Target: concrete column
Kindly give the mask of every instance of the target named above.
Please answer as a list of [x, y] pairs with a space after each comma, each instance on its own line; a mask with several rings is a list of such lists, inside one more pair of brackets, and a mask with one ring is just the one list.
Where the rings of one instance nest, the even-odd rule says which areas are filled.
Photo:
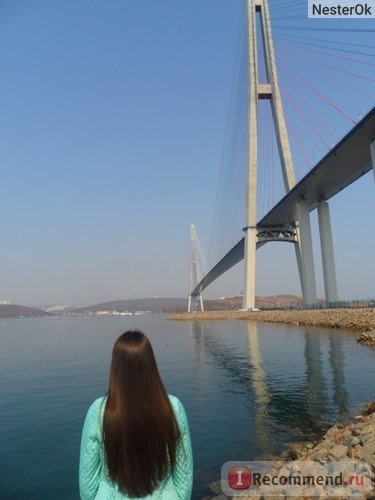
[[256, 251], [256, 239], [257, 237], [255, 228], [250, 228], [246, 230], [245, 237], [245, 280], [244, 284], [243, 305], [243, 309], [247, 310], [251, 310], [255, 308], [255, 295]]
[[338, 298], [337, 293], [336, 275], [335, 266], [332, 235], [330, 218], [329, 205], [324, 199], [318, 205], [318, 215], [320, 236], [321, 250], [323, 270], [326, 302], [328, 303], [337, 302]]
[[[255, 308], [255, 275], [256, 265], [255, 260], [257, 237], [256, 225], [257, 221], [256, 201], [257, 197], [258, 125], [257, 110], [259, 98], [266, 98], [270, 100], [285, 188], [286, 193], [294, 187], [295, 181], [292, 159], [278, 82], [271, 28], [270, 15], [268, 5], [268, 0], [247, 0], [248, 52], [248, 158], [246, 196], [245, 223], [246, 227], [245, 231], [244, 265], [245, 270], [243, 308], [247, 310]], [[266, 82], [262, 83], [258, 81], [258, 65], [257, 12], [259, 13], [262, 25], [259, 35], [263, 46], [265, 57]]]
[[245, 236], [244, 261], [244, 284], [243, 309], [250, 310], [255, 308], [255, 290], [256, 242], [257, 238], [256, 225], [256, 219], [257, 211], [256, 207], [257, 195], [257, 176], [258, 144], [258, 123], [257, 119], [258, 97], [257, 93], [258, 75], [258, 68], [255, 6], [252, 0], [247, 0], [248, 26], [248, 58], [249, 62], [248, 71], [248, 154], [247, 177], [246, 198], [245, 219], [246, 223]]
[[188, 312], [196, 312], [198, 309], [198, 304], [200, 305], [201, 309], [201, 311], [204, 311], [203, 298], [202, 294], [201, 293], [198, 295], [189, 295], [188, 308]]
[[297, 217], [299, 222], [300, 236], [302, 273], [304, 286], [304, 302], [306, 306], [315, 304], [317, 299], [316, 292], [315, 274], [312, 243], [311, 228], [309, 214], [308, 205], [305, 201], [301, 201], [296, 205]]
[[286, 123], [282, 103], [277, 74], [270, 17], [268, 1], [262, 0], [261, 17], [263, 36], [263, 42], [265, 50], [266, 67], [266, 71], [272, 91], [271, 108], [272, 110], [277, 142], [279, 151], [285, 189], [286, 193], [296, 185], [293, 164], [290, 148]]
[[296, 230], [296, 242], [294, 243], [296, 259], [297, 261], [299, 275], [301, 287], [302, 295], [305, 296], [305, 285], [303, 277], [302, 262], [301, 252], [300, 237], [300, 232], [298, 224], [297, 223]]
[[200, 294], [200, 305], [202, 313], [204, 311], [203, 298], [202, 294]]
[[374, 176], [374, 181], [375, 179], [375, 139], [374, 137], [370, 146], [371, 152], [372, 163]]

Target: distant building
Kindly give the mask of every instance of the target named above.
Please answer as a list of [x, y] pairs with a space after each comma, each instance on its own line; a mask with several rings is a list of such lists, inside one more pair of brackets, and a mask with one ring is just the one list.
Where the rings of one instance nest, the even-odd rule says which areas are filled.
[[0, 299], [0, 305], [10, 305], [10, 301]]
[[48, 312], [53, 312], [51, 313], [58, 312], [62, 312], [67, 309], [69, 309], [72, 307], [68, 305], [54, 305], [49, 307], [45, 310]]
[[98, 311], [94, 313], [95, 315], [100, 316], [111, 316], [112, 314], [112, 312], [110, 311]]
[[96, 316], [132, 316], [133, 314], [133, 312], [125, 311], [121, 312], [116, 310], [108, 311], [110, 310], [102, 310], [98, 311], [91, 313]]

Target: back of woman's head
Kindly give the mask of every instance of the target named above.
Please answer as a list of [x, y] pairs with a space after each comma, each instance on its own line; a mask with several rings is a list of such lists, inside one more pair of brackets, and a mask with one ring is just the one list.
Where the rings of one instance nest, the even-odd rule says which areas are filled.
[[176, 444], [179, 434], [178, 426], [173, 411], [158, 370], [152, 347], [147, 337], [139, 331], [128, 331], [121, 335], [114, 344], [111, 364], [108, 397], [104, 413], [103, 426], [104, 444], [109, 475], [112, 480], [118, 484], [120, 491], [134, 497], [141, 497], [151, 493], [163, 479], [170, 469], [174, 467], [176, 454]]

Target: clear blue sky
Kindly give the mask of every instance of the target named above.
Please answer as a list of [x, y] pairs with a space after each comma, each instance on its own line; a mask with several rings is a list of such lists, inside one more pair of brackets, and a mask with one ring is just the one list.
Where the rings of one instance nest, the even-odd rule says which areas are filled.
[[[187, 296], [189, 225], [195, 222], [203, 246], [207, 246], [217, 185], [240, 21], [244, 2], [224, 0], [153, 1], [147, 0], [19, 0], [4, 0], [0, 7], [0, 170], [0, 297], [15, 303], [30, 305], [59, 303], [88, 304], [106, 300], [156, 296]], [[340, 297], [374, 296], [375, 274], [373, 260], [375, 241], [373, 225], [375, 189], [373, 179], [369, 174], [331, 203]], [[300, 293], [292, 248], [270, 245], [258, 254], [258, 294]], [[242, 292], [241, 270], [235, 270], [206, 291], [208, 296], [228, 295]], [[280, 254], [285, 261], [286, 276], [281, 279], [276, 263]], [[359, 95], [354, 105], [370, 107]], [[318, 247], [316, 266], [320, 274]]]

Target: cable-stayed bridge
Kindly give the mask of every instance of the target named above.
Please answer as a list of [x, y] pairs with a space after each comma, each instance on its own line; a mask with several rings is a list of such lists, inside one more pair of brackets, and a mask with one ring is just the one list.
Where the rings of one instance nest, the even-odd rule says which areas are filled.
[[[242, 235], [216, 261], [203, 277], [196, 272], [190, 287], [189, 310], [194, 310], [199, 301], [202, 305], [201, 295], [203, 290], [217, 278], [243, 259], [245, 271], [243, 309], [253, 309], [255, 305], [255, 250], [270, 241], [282, 241], [294, 244], [304, 302], [308, 307], [317, 301], [310, 221], [310, 212], [317, 207], [318, 213], [326, 303], [337, 302], [336, 275], [328, 200], [373, 168], [375, 173], [375, 108], [358, 121], [351, 118], [330, 99], [319, 91], [313, 90], [355, 125], [338, 144], [327, 144], [327, 124], [322, 121], [318, 113], [288, 78], [290, 90], [294, 96], [286, 95], [308, 124], [310, 133], [315, 132], [328, 148], [328, 152], [300, 181], [296, 182], [289, 134], [295, 140], [295, 133], [288, 125], [281, 96], [271, 29], [271, 17], [267, 0], [247, 0], [247, 67], [246, 109], [240, 110], [246, 122], [241, 131], [233, 134], [232, 142], [242, 142], [247, 152], [241, 156], [245, 172], [239, 182], [244, 195], [240, 201], [243, 205]], [[285, 194], [268, 212], [259, 216], [259, 170], [270, 164], [277, 164], [282, 176]], [[310, 115], [316, 115], [320, 122], [321, 132], [296, 105], [294, 97], [298, 94]], [[264, 139], [265, 126], [263, 124], [263, 138], [261, 120], [267, 113], [268, 119], [268, 139]], [[366, 76], [353, 75], [375, 83], [370, 74]], [[230, 162], [238, 163], [238, 152], [230, 157]], [[296, 141], [300, 154], [306, 156], [300, 144]], [[267, 149], [272, 151], [272, 157], [264, 157]], [[289, 77], [294, 74], [292, 68], [287, 66]], [[343, 80], [343, 86], [349, 87], [348, 80]], [[369, 98], [369, 94], [360, 90], [359, 93]], [[319, 71], [329, 64], [322, 62]], [[347, 73], [354, 72], [333, 66]], [[312, 86], [305, 80], [307, 90]], [[363, 61], [374, 68], [374, 63]], [[310, 57], [306, 57], [308, 62], [315, 61]], [[197, 258], [192, 257], [190, 262], [196, 262]], [[269, 110], [264, 112], [266, 102]], [[234, 225], [238, 225], [238, 216]]]
[[[276, 206], [257, 223], [257, 229], [258, 235], [257, 248], [269, 241], [277, 241], [294, 242], [297, 216], [297, 205], [303, 203], [309, 213], [316, 208], [321, 211], [326, 209], [328, 200], [374, 167], [371, 159], [370, 142], [374, 149], [375, 125], [375, 109], [374, 107], [343, 140], [338, 144], [291, 190], [285, 196]], [[191, 294], [199, 297], [203, 290], [226, 271], [244, 259], [245, 238], [243, 237], [195, 286]], [[322, 248], [323, 262], [332, 249]], [[334, 267], [327, 262], [327, 272], [334, 272]], [[330, 290], [325, 290], [329, 297]], [[334, 302], [335, 297], [328, 301]]]

